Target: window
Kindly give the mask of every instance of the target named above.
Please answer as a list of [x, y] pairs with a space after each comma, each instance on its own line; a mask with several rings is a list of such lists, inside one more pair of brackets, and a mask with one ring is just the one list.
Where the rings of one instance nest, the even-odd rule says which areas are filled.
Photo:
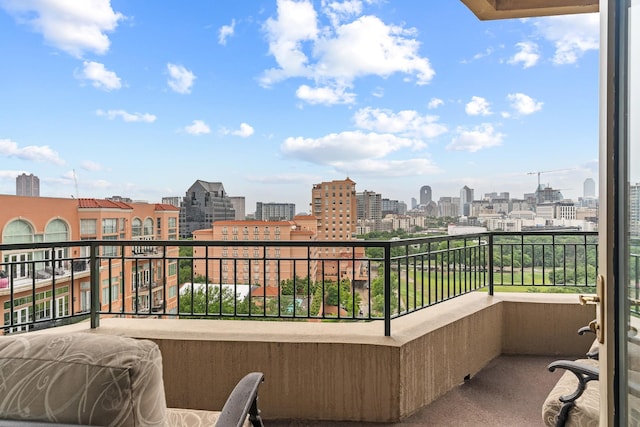
[[117, 219], [115, 218], [105, 218], [103, 219], [102, 220], [102, 233], [105, 234], [113, 234], [118, 232], [117, 225]]
[[[114, 257], [118, 255], [118, 247], [116, 246], [104, 246], [102, 249], [102, 255], [105, 256], [110, 257]], [[104, 241], [105, 240], [117, 240], [117, 236], [103, 236]]]
[[175, 217], [169, 217], [168, 220], [168, 234], [169, 240], [176, 240], [177, 238], [177, 218]]
[[144, 221], [143, 230], [143, 234], [146, 236], [152, 236], [153, 234], [153, 220], [149, 218], [148, 218]]
[[50, 242], [59, 242], [68, 240], [68, 229], [67, 224], [63, 221], [59, 219], [56, 219], [47, 224], [45, 231], [45, 241]]
[[175, 276], [177, 273], [177, 262], [173, 261], [168, 264], [168, 276]]
[[173, 298], [177, 296], [177, 285], [174, 285], [169, 287], [168, 294], [169, 298]]
[[80, 222], [80, 234], [83, 235], [96, 235], [97, 233], [97, 223], [96, 219], [81, 219]]
[[142, 221], [138, 218], [134, 218], [132, 222], [132, 237], [140, 237], [142, 234]]

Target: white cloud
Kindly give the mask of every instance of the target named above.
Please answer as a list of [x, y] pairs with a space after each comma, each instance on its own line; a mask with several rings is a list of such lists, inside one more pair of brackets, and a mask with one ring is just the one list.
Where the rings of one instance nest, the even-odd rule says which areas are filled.
[[298, 98], [311, 104], [322, 104], [326, 105], [343, 104], [351, 104], [355, 102], [355, 94], [351, 92], [345, 92], [345, 88], [329, 87], [320, 87], [312, 88], [307, 85], [302, 85], [296, 90], [296, 95]]
[[222, 129], [222, 133], [225, 134], [229, 134], [241, 137], [246, 138], [254, 134], [254, 128], [246, 123], [242, 122], [244, 123], [241, 123], [239, 129], [235, 130]]
[[[323, 11], [329, 15], [331, 25], [319, 29], [318, 15], [311, 1], [278, 0], [278, 13], [276, 18], [269, 18], [264, 26], [269, 43], [269, 51], [279, 66], [265, 71], [261, 79], [261, 85], [267, 86], [292, 77], [310, 78], [318, 87], [340, 88], [351, 87], [356, 78], [372, 75], [387, 77], [395, 73], [403, 73], [414, 78], [419, 85], [428, 84], [434, 74], [428, 59], [418, 55], [420, 44], [414, 37], [417, 31], [399, 26], [387, 25], [375, 16], [360, 16], [350, 22], [342, 22], [361, 13], [361, 2], [323, 2]], [[337, 97], [336, 102], [344, 103], [344, 98]], [[313, 95], [308, 100], [317, 100]]]
[[101, 110], [97, 110], [96, 113], [99, 116], [106, 117], [111, 120], [112, 120], [118, 117], [122, 118], [126, 122], [140, 122], [153, 123], [157, 118], [155, 115], [147, 113], [137, 113], [139, 112], [131, 113], [127, 112], [124, 110], [111, 110], [105, 111]]
[[51, 163], [59, 165], [63, 165], [65, 162], [61, 159], [57, 153], [48, 146], [28, 146], [20, 148], [16, 142], [6, 139], [0, 139], [0, 156], [16, 158], [23, 160], [47, 163]]
[[218, 35], [218, 43], [222, 45], [226, 45], [227, 39], [234, 34], [235, 28], [235, 19], [233, 19], [230, 25], [225, 25], [220, 28]]
[[490, 104], [485, 98], [476, 96], [472, 96], [472, 98], [470, 102], [465, 105], [465, 110], [468, 115], [480, 115], [485, 116], [493, 114], [490, 110]]
[[328, 16], [334, 26], [338, 25], [342, 22], [354, 16], [356, 16], [362, 13], [362, 1], [358, 0], [346, 0], [341, 2], [337, 1], [323, 1], [322, 4], [323, 8], [322, 12]]
[[369, 107], [358, 110], [354, 115], [354, 122], [358, 128], [384, 133], [392, 133], [407, 137], [422, 138], [432, 139], [442, 134], [447, 132], [447, 127], [437, 122], [439, 116], [427, 115], [420, 115], [417, 111], [411, 110], [405, 110], [395, 113], [389, 110], [381, 109], [375, 109]]
[[428, 105], [428, 109], [434, 109], [444, 104], [444, 101], [441, 99], [437, 98], [433, 98], [429, 101]]
[[371, 95], [377, 98], [381, 98], [384, 97], [384, 89], [385, 88], [377, 86], [372, 92]]
[[529, 68], [536, 65], [540, 57], [538, 46], [536, 43], [529, 41], [524, 41], [516, 44], [516, 48], [519, 49], [517, 53], [508, 60], [509, 64], [515, 65], [522, 64], [523, 69]]
[[534, 23], [535, 26], [544, 38], [554, 43], [556, 50], [552, 62], [559, 65], [575, 63], [587, 51], [599, 49], [600, 20], [598, 12], [591, 14], [584, 14], [556, 16], [536, 19]]
[[[102, 171], [106, 170], [106, 168], [100, 164], [96, 162], [88, 160], [86, 160], [81, 163], [81, 167], [85, 170], [93, 172]], [[71, 178], [74, 178], [74, 173], [74, 171], [67, 172], [71, 174]]]
[[277, 5], [278, 15], [277, 19], [268, 18], [264, 26], [269, 42], [269, 51], [274, 57], [280, 68], [267, 70], [262, 79], [262, 83], [268, 86], [273, 83], [292, 76], [304, 76], [310, 74], [306, 67], [308, 60], [302, 49], [302, 42], [316, 39], [318, 31], [317, 24], [317, 15], [312, 3], [307, 1], [297, 2], [289, 0], [278, 0]]
[[0, 6], [13, 15], [17, 21], [31, 26], [36, 32], [41, 33], [47, 43], [78, 58], [82, 57], [86, 51], [101, 54], [107, 53], [111, 42], [105, 33], [115, 30], [119, 22], [125, 18], [123, 15], [113, 10], [109, 0], [84, 0], [80, 1], [62, 0], [0, 0]]
[[515, 93], [513, 94], [508, 94], [507, 98], [511, 103], [511, 107], [516, 110], [519, 114], [524, 115], [528, 115], [538, 111], [542, 109], [543, 103], [538, 101], [525, 94], [521, 93]]
[[189, 94], [196, 78], [194, 74], [183, 66], [170, 63], [168, 63], [167, 67], [169, 74], [168, 84], [171, 89], [176, 92], [182, 94]]
[[499, 132], [496, 132], [491, 124], [486, 123], [469, 130], [461, 127], [456, 130], [457, 135], [453, 138], [451, 142], [447, 147], [448, 150], [457, 151], [462, 151], [475, 152], [482, 149], [501, 145], [505, 135]]
[[102, 90], [108, 91], [120, 89], [122, 86], [121, 81], [115, 72], [107, 70], [103, 64], [91, 61], [84, 61], [82, 71], [76, 73], [76, 78], [91, 81], [92, 86]]
[[369, 158], [382, 158], [393, 152], [406, 148], [419, 148], [423, 146], [422, 142], [389, 134], [365, 133], [358, 131], [335, 133], [318, 138], [288, 137], [281, 146], [281, 150], [287, 155], [313, 163], [322, 164], [340, 164], [344, 162], [354, 162]]
[[191, 125], [186, 126], [184, 129], [186, 132], [192, 135], [196, 135], [209, 134], [211, 131], [209, 127], [204, 121], [200, 120], [194, 120]]
[[485, 51], [475, 54], [471, 60], [465, 59], [462, 60], [461, 63], [466, 64], [470, 63], [476, 60], [482, 59], [482, 58], [490, 56], [493, 52], [495, 50], [491, 47], [489, 47], [485, 49]]

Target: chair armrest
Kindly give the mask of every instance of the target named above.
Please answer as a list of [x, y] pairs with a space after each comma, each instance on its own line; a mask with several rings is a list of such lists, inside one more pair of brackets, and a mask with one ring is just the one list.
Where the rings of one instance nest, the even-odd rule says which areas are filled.
[[233, 426], [240, 427], [244, 424], [248, 414], [251, 424], [255, 427], [263, 427], [262, 421], [258, 407], [258, 389], [260, 385], [264, 380], [264, 375], [260, 372], [253, 372], [248, 374], [239, 381], [229, 396], [216, 423], [216, 427], [229, 427]]
[[595, 332], [588, 326], [584, 326], [580, 328], [579, 328], [577, 332], [579, 335], [583, 335], [586, 333], [591, 333], [595, 334]]
[[556, 368], [566, 369], [575, 375], [578, 380], [577, 389], [571, 394], [564, 396], [560, 396], [559, 400], [564, 403], [569, 403], [573, 402], [580, 397], [586, 388], [586, 384], [590, 381], [599, 379], [599, 368], [588, 366], [578, 362], [563, 360], [557, 360], [548, 365], [549, 371], [554, 372]]

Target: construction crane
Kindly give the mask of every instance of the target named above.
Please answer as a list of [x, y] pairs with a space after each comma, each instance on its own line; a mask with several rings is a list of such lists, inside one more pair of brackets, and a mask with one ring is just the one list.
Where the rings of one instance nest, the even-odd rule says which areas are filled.
[[526, 174], [531, 175], [536, 175], [537, 173], [537, 188], [536, 192], [540, 187], [540, 176], [541, 174], [550, 173], [554, 173], [568, 171], [576, 169], [574, 168], [569, 168], [567, 169], [561, 169], [553, 170], [539, 171], [529, 172]]

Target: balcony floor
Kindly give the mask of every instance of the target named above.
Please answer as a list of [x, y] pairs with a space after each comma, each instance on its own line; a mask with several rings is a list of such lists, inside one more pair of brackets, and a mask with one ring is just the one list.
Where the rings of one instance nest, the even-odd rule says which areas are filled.
[[542, 404], [551, 389], [562, 373], [558, 371], [551, 373], [546, 368], [547, 364], [564, 357], [548, 356], [509, 356], [503, 355], [493, 360], [482, 370], [467, 382], [452, 390], [402, 422], [394, 423], [369, 423], [268, 420], [268, 425], [274, 427], [328, 427], [343, 426], [384, 427], [441, 426], [470, 427], [485, 426], [498, 427], [529, 426], [536, 427], [543, 426], [541, 415]]

